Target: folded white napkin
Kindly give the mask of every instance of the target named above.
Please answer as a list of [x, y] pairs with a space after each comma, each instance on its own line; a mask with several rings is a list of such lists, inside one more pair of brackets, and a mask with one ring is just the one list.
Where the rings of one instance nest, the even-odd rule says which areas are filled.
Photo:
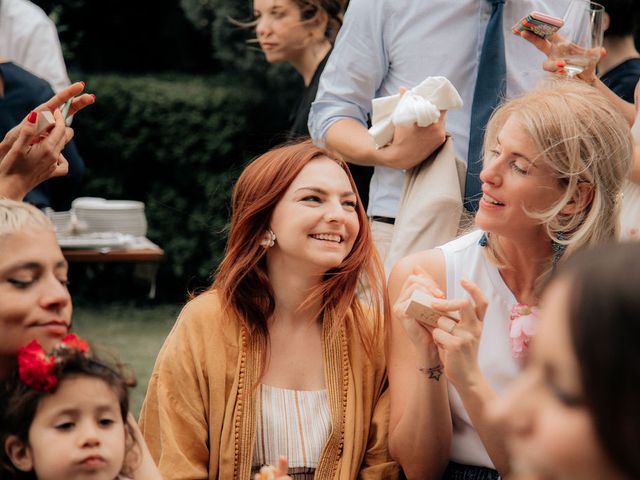
[[463, 103], [459, 94], [451, 82], [446, 77], [427, 77], [423, 82], [403, 94], [399, 94], [373, 99], [372, 104], [372, 125], [368, 132], [373, 138], [378, 148], [385, 146], [392, 140], [396, 126], [408, 126], [414, 123], [421, 127], [426, 127], [437, 121], [440, 116], [440, 110], [462, 107]]

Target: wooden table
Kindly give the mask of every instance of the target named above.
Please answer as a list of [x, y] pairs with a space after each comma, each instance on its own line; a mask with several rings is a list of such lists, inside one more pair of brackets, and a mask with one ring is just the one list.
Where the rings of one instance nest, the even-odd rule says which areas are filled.
[[147, 239], [142, 239], [137, 246], [130, 248], [73, 249], [69, 248], [62, 248], [63, 255], [69, 263], [111, 263], [115, 262], [130, 263], [136, 263], [136, 276], [149, 282], [149, 287], [148, 299], [154, 299], [156, 294], [156, 280], [158, 265], [164, 255], [163, 249]]
[[85, 263], [114, 262], [132, 262], [139, 263], [150, 262], [157, 263], [164, 257], [164, 252], [159, 246], [140, 249], [111, 249], [107, 248], [101, 249], [62, 249], [63, 253], [68, 262]]

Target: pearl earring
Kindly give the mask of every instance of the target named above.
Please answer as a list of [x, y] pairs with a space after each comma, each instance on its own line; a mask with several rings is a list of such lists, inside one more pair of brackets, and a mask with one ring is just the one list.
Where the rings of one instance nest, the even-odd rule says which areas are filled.
[[276, 240], [276, 236], [274, 232], [270, 229], [268, 229], [263, 236], [263, 238], [260, 243], [261, 246], [265, 248], [269, 248], [274, 246]]

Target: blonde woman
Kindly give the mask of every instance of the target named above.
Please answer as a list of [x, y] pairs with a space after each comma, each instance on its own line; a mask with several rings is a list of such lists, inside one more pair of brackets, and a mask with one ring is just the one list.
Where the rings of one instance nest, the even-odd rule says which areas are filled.
[[[390, 275], [389, 291], [394, 307], [389, 329], [389, 350], [388, 365], [391, 395], [390, 450], [409, 478], [467, 478], [496, 479], [509, 473], [509, 462], [502, 430], [487, 419], [486, 410], [520, 372], [530, 338], [534, 334], [539, 281], [566, 257], [575, 251], [613, 239], [617, 230], [621, 188], [632, 158], [632, 145], [626, 121], [597, 90], [578, 82], [560, 81], [507, 103], [494, 113], [486, 131], [484, 168], [481, 173], [483, 195], [475, 220], [476, 230], [436, 249], [415, 254], [400, 261]], [[404, 313], [413, 291], [424, 290], [439, 298], [433, 306], [442, 313], [435, 326], [425, 325]]]

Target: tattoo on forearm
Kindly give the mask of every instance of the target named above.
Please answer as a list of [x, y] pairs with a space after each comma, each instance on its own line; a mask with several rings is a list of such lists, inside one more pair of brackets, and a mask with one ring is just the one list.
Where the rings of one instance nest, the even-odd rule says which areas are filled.
[[438, 382], [444, 371], [444, 367], [440, 364], [433, 367], [418, 367], [419, 371], [427, 375], [428, 375], [428, 379], [432, 379]]

